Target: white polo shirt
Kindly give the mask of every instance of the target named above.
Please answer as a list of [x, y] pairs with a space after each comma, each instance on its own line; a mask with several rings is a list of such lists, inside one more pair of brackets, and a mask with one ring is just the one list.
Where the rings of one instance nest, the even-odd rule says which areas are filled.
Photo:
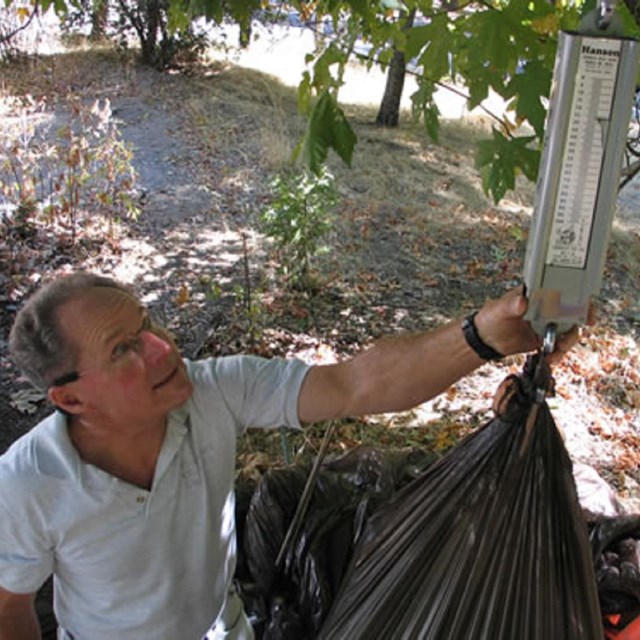
[[[65, 417], [57, 411], [13, 444], [0, 459], [0, 586], [15, 593], [34, 593], [53, 572], [54, 576], [54, 608], [63, 638], [78, 640], [199, 640], [219, 617], [238, 617], [232, 601], [223, 615], [235, 568], [236, 553], [233, 484], [237, 437], [248, 427], [300, 426], [297, 413], [298, 393], [309, 367], [301, 361], [267, 360], [243, 355], [186, 364], [195, 389], [192, 397], [183, 407], [171, 413], [150, 492], [127, 483], [81, 460], [68, 437]], [[236, 620], [227, 620], [228, 629]]]

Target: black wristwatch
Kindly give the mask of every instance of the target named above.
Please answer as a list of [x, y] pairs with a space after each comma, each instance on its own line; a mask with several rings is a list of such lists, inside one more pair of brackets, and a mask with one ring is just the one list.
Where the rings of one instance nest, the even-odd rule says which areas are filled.
[[481, 339], [474, 321], [477, 312], [474, 312], [462, 321], [462, 330], [465, 338], [469, 346], [475, 351], [478, 356], [484, 360], [493, 361], [502, 359], [505, 356], [487, 344]]

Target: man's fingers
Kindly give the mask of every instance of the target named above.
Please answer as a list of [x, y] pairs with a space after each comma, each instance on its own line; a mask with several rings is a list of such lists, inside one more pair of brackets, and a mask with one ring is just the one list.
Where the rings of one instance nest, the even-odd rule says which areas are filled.
[[513, 299], [511, 303], [511, 310], [514, 316], [518, 317], [522, 317], [526, 313], [527, 307], [527, 300], [522, 294], [521, 288], [513, 292]]
[[573, 328], [557, 337], [554, 351], [546, 356], [547, 362], [551, 365], [559, 363], [565, 355], [568, 352], [573, 348], [580, 338], [580, 329], [578, 326], [574, 326]]

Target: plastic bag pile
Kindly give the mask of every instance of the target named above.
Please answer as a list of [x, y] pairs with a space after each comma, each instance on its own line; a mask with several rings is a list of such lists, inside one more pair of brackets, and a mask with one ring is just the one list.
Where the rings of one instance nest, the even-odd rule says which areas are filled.
[[437, 457], [433, 454], [422, 451], [383, 451], [371, 448], [361, 447], [323, 465], [314, 487], [313, 499], [299, 534], [287, 550], [281, 567], [276, 567], [276, 559], [305, 486], [310, 468], [294, 466], [267, 472], [257, 486], [240, 485], [237, 495], [237, 518], [239, 548], [236, 575], [238, 587], [258, 638], [265, 640], [304, 640], [316, 637], [337, 593], [355, 546], [369, 517], [399, 489], [418, 477]]
[[600, 547], [592, 552], [588, 528], [577, 499], [571, 464], [546, 403], [536, 396], [541, 371], [547, 385], [551, 378], [547, 368], [532, 358], [521, 376], [508, 378], [498, 392], [497, 416], [437, 461], [424, 452], [386, 454], [365, 449], [323, 466], [304, 525], [286, 552], [282, 567], [274, 563], [306, 481], [308, 470], [297, 467], [267, 473], [256, 489], [239, 496], [239, 529], [241, 536], [238, 571], [239, 587], [258, 637], [267, 640], [339, 639], [504, 640], [602, 640], [603, 627], [594, 562], [604, 554], [606, 543], [602, 524], [591, 527], [592, 542], [599, 539]]
[[613, 640], [640, 640], [640, 515], [623, 515], [618, 517], [603, 517], [595, 519], [589, 523], [592, 548], [601, 609], [605, 626], [605, 638]]

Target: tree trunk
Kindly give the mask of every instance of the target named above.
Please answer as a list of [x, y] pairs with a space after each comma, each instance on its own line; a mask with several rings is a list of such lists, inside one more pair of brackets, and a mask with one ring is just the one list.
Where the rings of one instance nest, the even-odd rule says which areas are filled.
[[139, 2], [139, 14], [143, 23], [144, 37], [141, 41], [141, 46], [142, 58], [145, 63], [158, 68], [162, 68], [161, 52], [158, 47], [158, 37], [163, 23], [162, 14], [162, 9], [160, 0], [143, 0]]
[[92, 24], [90, 36], [89, 36], [92, 41], [101, 41], [106, 38], [108, 21], [108, 0], [99, 0], [94, 6], [94, 8], [91, 14], [91, 22]]
[[380, 126], [395, 127], [399, 125], [399, 118], [400, 106], [405, 79], [406, 63], [404, 53], [396, 49], [394, 52], [388, 71], [385, 90], [376, 119], [376, 124]]
[[[405, 78], [406, 66], [406, 60], [403, 52], [394, 48], [393, 56], [388, 70], [385, 90], [376, 119], [376, 124], [380, 126], [397, 127], [399, 122], [400, 107]], [[413, 8], [409, 13], [403, 26], [403, 30], [409, 29], [413, 24], [416, 12]]]

